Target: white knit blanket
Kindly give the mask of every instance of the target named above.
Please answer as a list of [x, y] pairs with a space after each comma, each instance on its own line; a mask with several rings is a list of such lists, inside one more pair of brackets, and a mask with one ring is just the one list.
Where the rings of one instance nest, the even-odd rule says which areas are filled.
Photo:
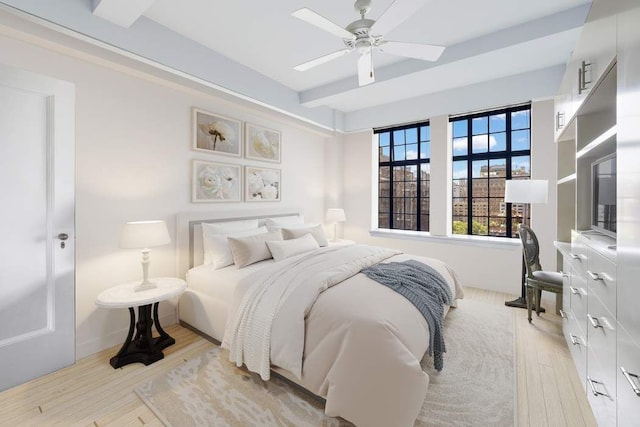
[[366, 268], [399, 253], [395, 250], [361, 245], [344, 246], [323, 248], [270, 265], [242, 280], [236, 289], [222, 345], [230, 350], [230, 360], [238, 366], [245, 364], [249, 370], [260, 374], [263, 380], [269, 380], [271, 363], [293, 373], [297, 378], [301, 378], [305, 331], [305, 318], [320, 293], [332, 286], [345, 280]]

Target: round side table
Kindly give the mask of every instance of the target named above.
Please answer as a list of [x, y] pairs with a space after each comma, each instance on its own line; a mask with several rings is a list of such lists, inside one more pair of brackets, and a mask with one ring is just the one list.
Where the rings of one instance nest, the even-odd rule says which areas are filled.
[[[140, 281], [126, 283], [112, 287], [99, 294], [95, 302], [97, 306], [104, 308], [128, 308], [130, 315], [130, 326], [127, 338], [119, 352], [109, 360], [113, 369], [132, 363], [140, 362], [149, 365], [164, 357], [162, 350], [175, 343], [175, 339], [168, 335], [162, 328], [159, 321], [158, 310], [159, 302], [179, 295], [187, 288], [184, 280], [176, 278], [163, 277], [149, 280], [158, 287], [139, 291], [134, 290]], [[160, 335], [155, 338], [152, 334], [152, 327], [153, 323]], [[138, 307], [138, 318], [137, 323], [134, 307]]]

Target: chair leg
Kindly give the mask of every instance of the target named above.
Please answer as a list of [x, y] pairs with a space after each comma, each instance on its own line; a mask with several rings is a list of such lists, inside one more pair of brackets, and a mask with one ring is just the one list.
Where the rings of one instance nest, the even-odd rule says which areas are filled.
[[563, 307], [563, 294], [561, 293], [556, 293], [556, 314], [559, 315], [560, 313], [560, 311]]
[[530, 324], [532, 321], [532, 301], [534, 297], [534, 291], [532, 287], [528, 286], [527, 287], [527, 300], [528, 320]]
[[539, 289], [536, 290], [535, 299], [535, 301], [536, 313], [538, 317], [540, 313], [541, 299], [541, 292], [543, 292]]

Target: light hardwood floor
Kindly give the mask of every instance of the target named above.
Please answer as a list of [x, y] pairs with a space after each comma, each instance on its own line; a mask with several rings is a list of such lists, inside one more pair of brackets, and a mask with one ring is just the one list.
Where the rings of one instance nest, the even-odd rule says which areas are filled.
[[[182, 362], [214, 345], [187, 329], [175, 324], [165, 330], [176, 339], [176, 344], [165, 349], [165, 359], [148, 366], [134, 364], [113, 370], [107, 361], [118, 349], [112, 348], [82, 359], [72, 366], [0, 393], [0, 426], [47, 426], [51, 425], [72, 426], [120, 426], [161, 425], [158, 419], [142, 402], [133, 391], [136, 385]], [[561, 318], [553, 314], [553, 306], [547, 303], [548, 313], [534, 319], [531, 325], [527, 322], [525, 310], [515, 309], [518, 426], [595, 426], [596, 424], [561, 332]], [[513, 296], [466, 287], [464, 297], [502, 306], [505, 300], [512, 300]]]

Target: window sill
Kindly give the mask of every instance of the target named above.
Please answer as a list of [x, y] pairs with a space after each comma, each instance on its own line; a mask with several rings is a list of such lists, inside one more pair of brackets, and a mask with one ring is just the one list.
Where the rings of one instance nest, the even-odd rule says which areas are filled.
[[410, 240], [425, 241], [439, 243], [459, 245], [477, 246], [485, 248], [492, 248], [510, 250], [514, 248], [520, 248], [521, 244], [519, 239], [510, 239], [497, 237], [479, 236], [460, 235], [440, 236], [434, 236], [429, 233], [423, 232], [401, 230], [373, 229], [368, 233], [373, 237], [392, 238]]

